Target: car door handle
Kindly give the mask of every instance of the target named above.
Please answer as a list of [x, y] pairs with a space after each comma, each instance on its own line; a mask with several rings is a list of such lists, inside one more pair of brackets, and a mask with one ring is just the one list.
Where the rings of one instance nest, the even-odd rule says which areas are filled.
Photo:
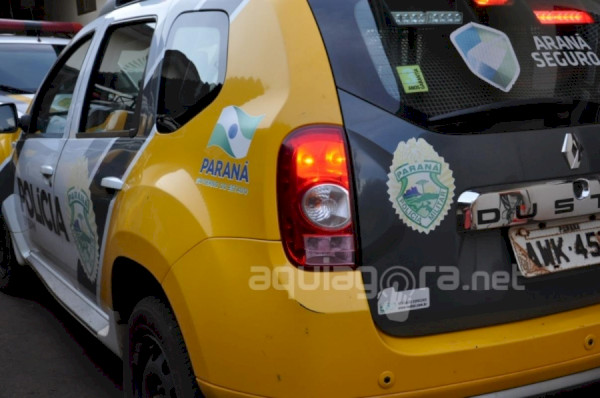
[[54, 172], [54, 168], [52, 166], [46, 165], [42, 165], [40, 169], [41, 174], [46, 177], [48, 178], [53, 176]]
[[116, 177], [104, 177], [101, 181], [101, 186], [108, 190], [112, 190], [119, 191], [123, 189], [124, 183], [122, 180]]

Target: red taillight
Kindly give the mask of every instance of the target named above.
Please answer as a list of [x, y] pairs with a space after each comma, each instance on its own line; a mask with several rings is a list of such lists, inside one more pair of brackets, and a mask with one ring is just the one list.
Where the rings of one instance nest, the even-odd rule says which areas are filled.
[[355, 241], [351, 202], [351, 193], [347, 152], [343, 129], [335, 126], [311, 126], [302, 128], [290, 134], [284, 141], [279, 152], [277, 184], [280, 228], [284, 247], [289, 258], [295, 265], [307, 268], [355, 266]]
[[590, 24], [594, 23], [594, 19], [592, 17], [589, 13], [583, 11], [571, 10], [557, 10], [551, 11], [535, 10], [534, 12], [536, 16], [541, 24]]
[[507, 5], [509, 4], [511, 0], [474, 0], [475, 3], [480, 6], [498, 6]]
[[31, 31], [41, 32], [74, 34], [82, 29], [82, 25], [78, 23], [41, 21], [19, 20], [5, 19], [0, 19], [0, 32], [6, 32], [15, 33]]

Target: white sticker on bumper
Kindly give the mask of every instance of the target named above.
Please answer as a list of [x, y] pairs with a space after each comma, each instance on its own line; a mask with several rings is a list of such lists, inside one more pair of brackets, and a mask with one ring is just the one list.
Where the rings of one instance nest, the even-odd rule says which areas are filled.
[[380, 292], [378, 300], [378, 314], [383, 315], [396, 314], [405, 312], [407, 313], [412, 310], [416, 310], [429, 308], [430, 304], [430, 292], [428, 287], [402, 291], [398, 291], [393, 287], [389, 287]]

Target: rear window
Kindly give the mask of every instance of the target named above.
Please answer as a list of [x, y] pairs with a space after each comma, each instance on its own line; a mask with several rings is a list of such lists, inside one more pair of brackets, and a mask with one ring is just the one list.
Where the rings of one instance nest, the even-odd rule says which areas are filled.
[[596, 123], [600, 114], [600, 63], [599, 38], [600, 4], [596, 1], [490, 0], [310, 0], [330, 57], [336, 82], [339, 88], [422, 126], [444, 132], [510, 131], [570, 126]]
[[0, 49], [0, 91], [18, 94], [35, 92], [51, 67], [57, 59], [58, 55], [64, 46], [57, 46], [42, 44], [2, 43]]

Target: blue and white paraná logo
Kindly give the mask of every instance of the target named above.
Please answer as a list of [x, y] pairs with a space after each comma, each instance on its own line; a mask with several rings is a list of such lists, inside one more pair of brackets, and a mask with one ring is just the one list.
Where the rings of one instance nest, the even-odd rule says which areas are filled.
[[225, 107], [220, 116], [209, 140], [208, 147], [214, 146], [218, 146], [230, 156], [236, 159], [241, 159], [246, 157], [251, 143], [257, 128], [264, 115], [256, 117], [248, 115], [241, 108], [234, 106]]
[[450, 38], [469, 69], [474, 74], [491, 85], [505, 92], [509, 92], [520, 75], [520, 66], [509, 38], [505, 33], [487, 26], [475, 23], [469, 23], [451, 33]]

